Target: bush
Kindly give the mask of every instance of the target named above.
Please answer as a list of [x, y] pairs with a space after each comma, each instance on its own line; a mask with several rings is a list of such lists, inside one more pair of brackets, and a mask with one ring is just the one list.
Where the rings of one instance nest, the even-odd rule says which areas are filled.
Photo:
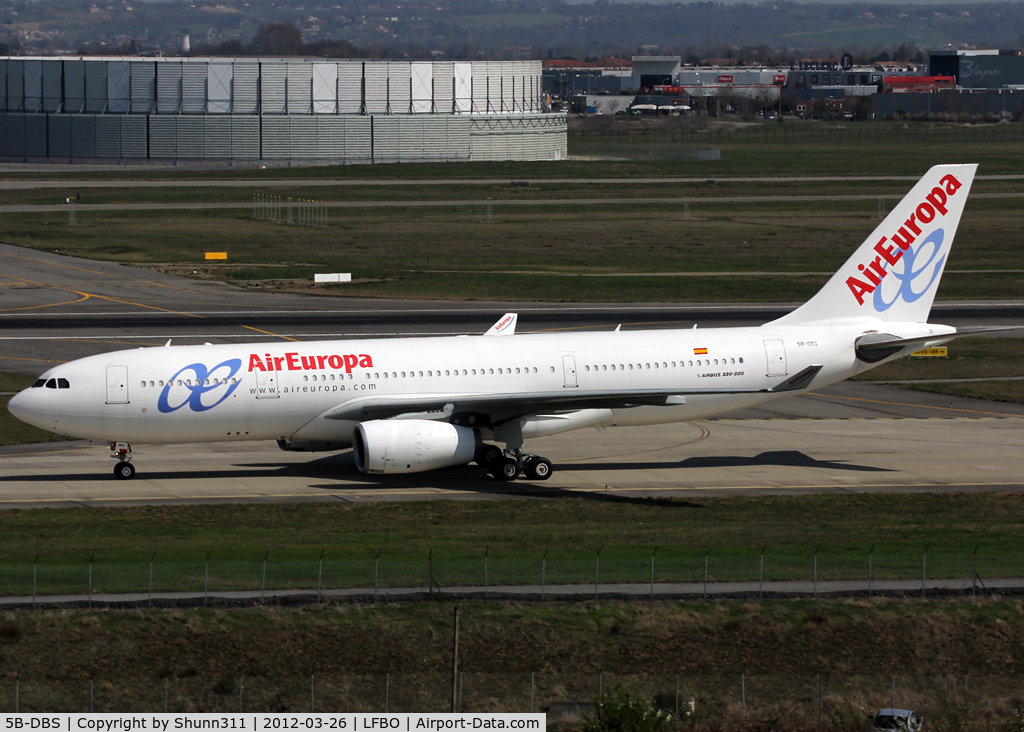
[[668, 728], [673, 720], [669, 713], [659, 710], [652, 700], [635, 694], [624, 688], [617, 686], [613, 691], [601, 695], [597, 702], [597, 719], [587, 719], [583, 727], [583, 732], [659, 732]]

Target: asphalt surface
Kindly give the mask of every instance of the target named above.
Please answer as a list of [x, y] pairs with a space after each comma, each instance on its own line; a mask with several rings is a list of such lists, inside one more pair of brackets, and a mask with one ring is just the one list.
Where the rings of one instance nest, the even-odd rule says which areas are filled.
[[[225, 443], [167, 446], [134, 445], [138, 477], [129, 483], [114, 482], [106, 447], [75, 443], [0, 448], [0, 506], [86, 505], [258, 501], [334, 501], [590, 497], [596, 500], [631, 500], [661, 496], [773, 493], [919, 491], [1018, 491], [1024, 489], [1024, 407], [903, 390], [867, 383], [847, 382], [714, 420], [666, 426], [577, 431], [532, 442], [530, 449], [555, 461], [556, 472], [548, 482], [499, 484], [474, 467], [384, 478], [360, 475], [347, 452], [323, 454], [284, 453], [272, 443]], [[262, 292], [0, 245], [0, 369], [38, 375], [50, 364], [104, 351], [174, 342], [189, 343], [466, 333], [481, 333], [506, 311], [519, 311], [521, 331], [592, 329], [757, 325], [788, 312], [794, 305], [576, 305], [359, 300]], [[982, 302], [937, 304], [931, 320], [957, 326], [1024, 324], [1024, 302]]]
[[564, 601], [568, 600], [630, 598], [636, 599], [767, 598], [860, 596], [890, 596], [907, 597], [963, 595], [1020, 594], [1024, 591], [1024, 578], [996, 578], [973, 581], [969, 577], [961, 579], [927, 580], [823, 581], [733, 582], [629, 584], [545, 585], [440, 587], [366, 588], [311, 590], [280, 590], [197, 593], [138, 593], [78, 595], [22, 596], [0, 598], [0, 609], [24, 609], [38, 606], [51, 607], [169, 607], [215, 605], [294, 604], [324, 601], [404, 601], [420, 599], [499, 599]]
[[[83, 442], [0, 449], [0, 508], [259, 502], [341, 502], [447, 500], [583, 499], [624, 503], [670, 497], [706, 497], [714, 495], [863, 494], [894, 492], [1019, 492], [1024, 490], [1024, 410], [982, 402], [972, 411], [960, 401], [927, 407], [896, 394], [897, 400], [869, 399], [881, 386], [854, 396], [834, 392], [799, 396], [739, 417], [660, 426], [577, 431], [530, 441], [528, 448], [551, 459], [556, 470], [548, 481], [499, 483], [475, 465], [402, 476], [365, 476], [356, 470], [350, 453], [282, 453], [273, 442], [149, 446], [133, 444], [137, 475], [130, 483], [114, 480], [108, 446]], [[845, 416], [808, 418], [807, 414], [841, 414]]]

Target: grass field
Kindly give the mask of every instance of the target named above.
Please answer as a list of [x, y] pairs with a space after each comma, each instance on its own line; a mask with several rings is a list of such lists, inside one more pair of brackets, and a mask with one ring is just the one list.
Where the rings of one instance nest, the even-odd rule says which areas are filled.
[[906, 385], [905, 388], [921, 391], [988, 400], [1016, 403], [1024, 403], [1024, 382], [1020, 381], [1007, 382], [1003, 381], [959, 383], [916, 385]]
[[819, 579], [865, 579], [871, 546], [874, 578], [920, 578], [924, 547], [930, 545], [927, 563], [929, 577], [971, 577], [971, 554], [978, 548], [978, 573], [984, 577], [1024, 575], [1024, 497], [1016, 494], [963, 496], [902, 494], [890, 496], [727, 498], [692, 501], [564, 498], [550, 501], [194, 506], [172, 506], [123, 509], [4, 511], [0, 516], [0, 594], [31, 595], [34, 562], [38, 553], [37, 592], [87, 594], [89, 559], [93, 557], [93, 592], [145, 592], [154, 551], [154, 590], [203, 592], [209, 555], [209, 590], [260, 589], [265, 557], [268, 588], [316, 588], [323, 551], [322, 586], [373, 588], [375, 572], [380, 586], [426, 586], [430, 557], [435, 580], [442, 586], [484, 585], [484, 552], [490, 585], [539, 584], [543, 565], [546, 583], [593, 583], [599, 549], [601, 582], [650, 582], [651, 556], [657, 546], [654, 581], [701, 581], [708, 549], [710, 580], [757, 580], [761, 548], [765, 546], [765, 579], [813, 579], [814, 547], [818, 547]]
[[[252, 220], [247, 211], [79, 212], [78, 225], [68, 227], [66, 214], [7, 214], [5, 241], [62, 253], [133, 264], [159, 265], [173, 271], [201, 270], [204, 276], [238, 281], [301, 278], [311, 280], [315, 271], [351, 271], [356, 283], [333, 291], [347, 295], [573, 301], [798, 301], [809, 296], [878, 224], [876, 202], [820, 202], [691, 204], [690, 220], [675, 205], [495, 207], [494, 221], [488, 225], [483, 207], [352, 209], [332, 215], [330, 228], [316, 229]], [[971, 201], [938, 296], [944, 299], [1024, 297], [1024, 260], [1017, 233], [1024, 228], [1024, 213], [1012, 198]], [[205, 267], [204, 251], [228, 251], [227, 266]], [[817, 273], [803, 282], [789, 281], [787, 275]], [[971, 270], [1011, 270], [978, 278]], [[583, 274], [607, 277], [599, 283], [575, 275]], [[703, 273], [764, 273], [698, 277]], [[658, 273], [683, 273], [687, 278], [665, 278]]]
[[[788, 120], [729, 131], [711, 128], [690, 133], [677, 142], [645, 142], [632, 132], [650, 132], [651, 121], [607, 120], [608, 127], [627, 136], [570, 134], [572, 150], [616, 159], [523, 163], [422, 164], [306, 168], [89, 172], [67, 175], [68, 190], [25, 190], [0, 192], [1, 203], [54, 203], [75, 192], [76, 178], [240, 178], [254, 182], [251, 188], [141, 188], [85, 189], [83, 202], [251, 202], [254, 192], [327, 201], [481, 201], [480, 206], [333, 208], [326, 230], [252, 220], [249, 210], [79, 212], [77, 226], [67, 226], [67, 213], [5, 214], [5, 241], [37, 248], [236, 281], [312, 278], [316, 271], [353, 272], [354, 284], [319, 291], [350, 296], [575, 301], [797, 301], [807, 298], [879, 222], [877, 196], [899, 197], [912, 185], [909, 181], [722, 182], [712, 189], [703, 182], [728, 176], [921, 175], [932, 163], [979, 161], [981, 174], [1017, 173], [1020, 141], [1016, 126], [975, 127], [931, 124], [833, 123]], [[1017, 199], [975, 198], [969, 203], [939, 296], [944, 299], [1024, 297], [1024, 256], [1019, 245], [1024, 216]], [[710, 202], [708, 198], [766, 195], [870, 195], [866, 201]], [[712, 144], [722, 149], [722, 161], [670, 161], [674, 151]], [[570, 179], [659, 177], [692, 176], [695, 182], [589, 184]], [[1022, 193], [1024, 180], [977, 181], [976, 193]], [[262, 178], [324, 178], [323, 185], [277, 189], [259, 184]], [[424, 181], [423, 185], [336, 186], [331, 180], [372, 180], [376, 178]], [[509, 201], [585, 199], [609, 200], [607, 204], [503, 205]], [[689, 218], [679, 205], [629, 200], [656, 197], [690, 197]], [[204, 251], [228, 251], [227, 266], [205, 267]], [[488, 223], [483, 200], [493, 199], [493, 223]], [[509, 180], [531, 180], [531, 188], [512, 188]], [[658, 120], [670, 134], [674, 120]], [[468, 181], [480, 177], [497, 179], [486, 184]], [[1007, 270], [978, 277], [977, 270]]]
[[[677, 688], [683, 704], [693, 698], [696, 714], [681, 730], [863, 730], [865, 718], [898, 694], [899, 702], [925, 715], [934, 730], [962, 729], [965, 700], [975, 729], [1002, 730], [1020, 703], [1019, 680], [1024, 664], [1019, 638], [1024, 626], [1019, 603], [985, 600], [979, 602], [803, 601], [780, 602], [516, 604], [473, 602], [460, 603], [460, 697], [463, 711], [530, 711], [543, 711], [552, 701], [591, 700], [620, 684], [654, 699], [674, 713]], [[171, 711], [326, 711], [446, 711], [450, 700], [452, 603], [435, 603], [214, 611], [45, 612], [8, 617], [2, 625], [5, 674], [0, 677], [0, 710], [13, 712], [16, 677], [21, 710], [88, 710], [91, 695], [95, 711], [163, 711], [165, 702]], [[824, 727], [815, 725], [820, 683]]]
[[[1019, 675], [1024, 671], [1024, 655], [1013, 639], [1024, 631], [1024, 619], [1016, 602], [862, 602], [768, 601], [761, 603], [605, 603], [529, 605], [469, 602], [460, 606], [460, 648], [466, 673], [517, 673], [547, 670], [561, 674], [596, 675], [602, 668], [610, 674], [739, 674], [744, 667], [751, 674], [805, 675], [808, 650], [820, 653], [821, 671], [854, 675], [899, 672], [936, 673], [947, 658], [957, 670], [967, 666], [976, 673]], [[270, 608], [228, 613], [189, 611], [46, 613], [19, 616], [20, 643], [8, 645], [8, 664], [19, 662], [24, 676], [62, 678], [83, 664], [99, 678], [186, 677], [189, 669], [204, 675], [238, 672], [253, 676], [352, 673], [405, 673], [443, 671], [450, 663], [451, 603], [387, 604], [286, 610]], [[158, 649], [131, 657], [131, 648], [151, 639], [168, 654], [154, 666]], [[849, 647], [828, 648], [828, 642], [854, 641], [866, 644], [852, 654]], [[82, 664], [86, 654], [103, 645], [109, 652]], [[779, 654], [767, 651], [772, 642], [791, 651]], [[869, 640], [862, 635], [871, 625], [880, 633]], [[909, 634], [895, 642], [892, 634]]]

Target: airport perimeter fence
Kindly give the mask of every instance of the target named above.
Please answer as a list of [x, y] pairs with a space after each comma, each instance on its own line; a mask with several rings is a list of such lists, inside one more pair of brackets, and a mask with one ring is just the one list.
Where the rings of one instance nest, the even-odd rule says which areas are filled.
[[787, 126], [783, 125], [762, 125], [731, 129], [653, 129], [568, 131], [568, 143], [598, 142], [602, 143], [657, 142], [696, 142], [704, 143], [727, 142], [853, 142], [857, 141], [902, 143], [907, 142], [1024, 142], [1024, 126], [1018, 124], [970, 128], [963, 127], [905, 128], [894, 125], [862, 127], [853, 123], [842, 128], [830, 127]]
[[275, 195], [256, 193], [253, 197], [253, 219], [308, 226], [318, 228], [326, 228], [328, 224], [327, 202], [302, 199], [297, 199]]
[[589, 549], [505, 550], [467, 550], [383, 548], [377, 551], [303, 548], [245, 549], [210, 551], [99, 552], [68, 555], [39, 554], [0, 558], [0, 606], [4, 597], [60, 596], [90, 602], [96, 594], [195, 593], [205, 597], [231, 591], [267, 592], [353, 590], [383, 598], [392, 587], [447, 591], [468, 588], [483, 597], [513, 587], [531, 587], [530, 595], [549, 600], [552, 586], [575, 586], [575, 595], [599, 597], [619, 592], [614, 585], [634, 585], [633, 594], [661, 595], [663, 585], [690, 584], [689, 595], [709, 593], [720, 583], [746, 583], [745, 596], [761, 596], [764, 585], [775, 582], [802, 582], [806, 592], [816, 594], [822, 582], [850, 581], [859, 594], [879, 594], [888, 580], [904, 581], [903, 594], [951, 593], [976, 594], [988, 592], [990, 578], [1024, 578], [1024, 543], [1008, 541], [983, 545], [891, 543], [688, 548], [676, 546], [612, 545]]
[[[1022, 705], [1021, 678], [1012, 676], [866, 674], [854, 676], [810, 673], [801, 675], [699, 674], [636, 675], [597, 671], [585, 674], [460, 672], [455, 679], [456, 710], [469, 713], [508, 712], [547, 712], [549, 725], [579, 710], [593, 716], [595, 701], [626, 691], [632, 696], [649, 699], [686, 729], [866, 730], [868, 716], [886, 707], [911, 709], [926, 719], [929, 730], [1009, 730]], [[320, 674], [286, 677], [236, 675], [138, 678], [114, 680], [85, 678], [59, 679], [0, 678], [0, 712], [109, 712], [307, 712], [418, 713], [449, 712], [453, 694], [451, 673], [434, 673]]]

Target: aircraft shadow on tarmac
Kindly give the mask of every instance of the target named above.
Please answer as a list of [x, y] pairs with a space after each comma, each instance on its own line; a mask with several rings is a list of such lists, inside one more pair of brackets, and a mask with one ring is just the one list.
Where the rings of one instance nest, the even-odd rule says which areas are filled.
[[576, 464], [572, 463], [559, 463], [555, 469], [571, 471], [614, 470], [644, 470], [714, 468], [737, 468], [775, 466], [782, 467], [812, 468], [861, 472], [892, 472], [891, 469], [874, 466], [853, 464], [843, 461], [818, 460], [799, 451], [791, 450], [764, 452], [752, 457], [740, 456], [697, 456], [678, 461], [612, 463], [602, 462]]
[[[143, 462], [136, 479], [143, 480], [186, 481], [240, 478], [246, 479], [296, 477], [336, 481], [340, 479], [350, 486], [362, 485], [379, 489], [442, 488], [452, 490], [525, 496], [587, 495], [581, 492], [563, 490], [542, 482], [522, 481], [504, 482], [496, 481], [479, 466], [461, 466], [415, 474], [383, 476], [359, 473], [355, 468], [351, 451], [302, 462], [239, 463], [219, 469], [193, 470], [146, 470]], [[685, 470], [701, 468], [741, 468], [774, 466], [867, 472], [893, 472], [886, 468], [813, 458], [799, 451], [771, 451], [752, 456], [699, 456], [677, 461], [560, 463], [555, 468], [561, 471], [590, 471]], [[90, 472], [76, 474], [12, 475], [0, 476], [0, 483], [19, 481], [36, 482], [65, 481], [105, 482], [114, 480], [106, 471]], [[314, 489], [337, 490], [340, 485], [336, 482], [308, 486]]]

